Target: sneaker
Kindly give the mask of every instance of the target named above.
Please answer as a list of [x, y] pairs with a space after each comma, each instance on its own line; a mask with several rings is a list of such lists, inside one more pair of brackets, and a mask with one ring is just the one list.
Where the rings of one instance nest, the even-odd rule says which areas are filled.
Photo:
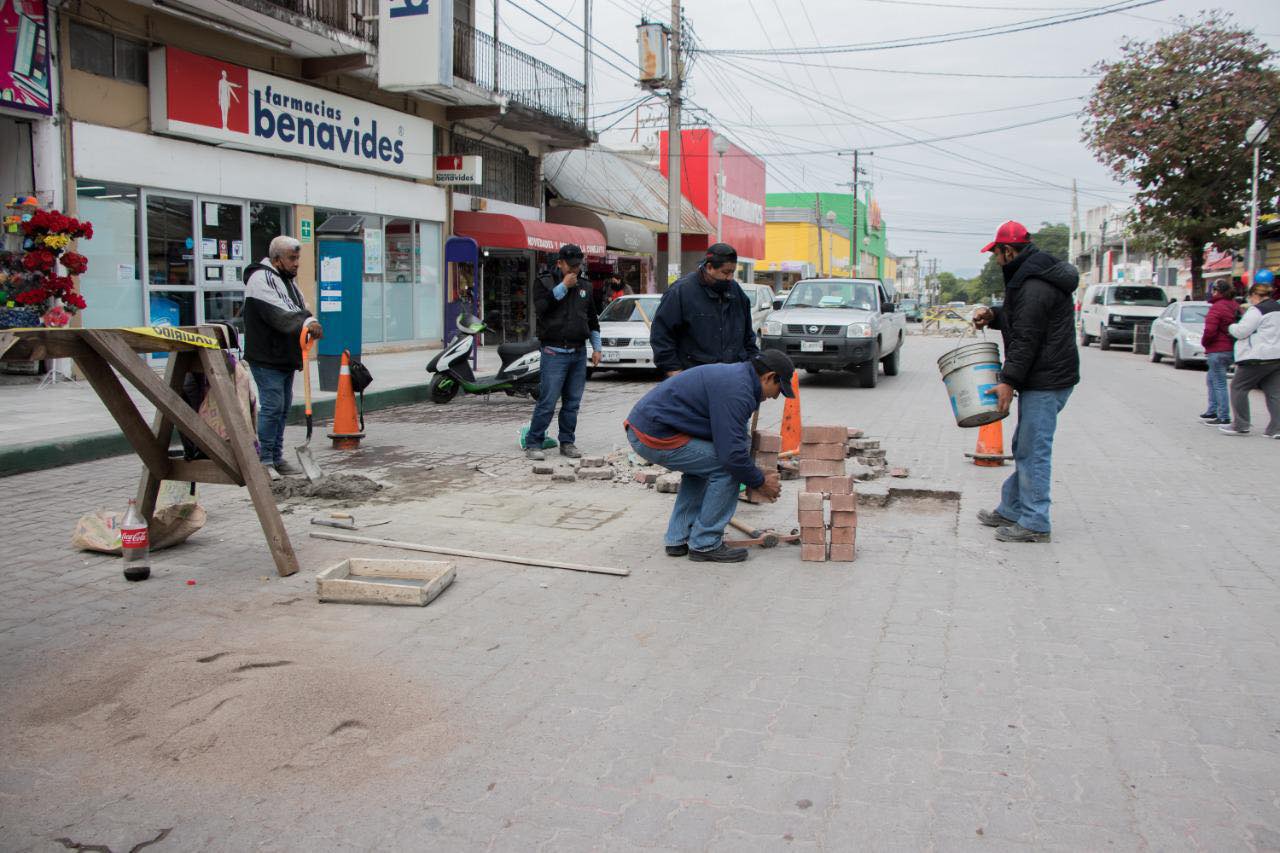
[[1217, 413], [1209, 411], [1197, 416], [1202, 420], [1217, 420]]
[[273, 466], [278, 473], [284, 476], [296, 476], [304, 474], [303, 468], [293, 463], [286, 460], [277, 462]]
[[581, 452], [574, 443], [561, 443], [559, 452], [563, 456], [569, 458], [581, 458], [582, 454]]
[[544, 461], [546, 457], [544, 452], [540, 449], [536, 448], [529, 448], [525, 450], [525, 458], [532, 461]]
[[724, 563], [741, 562], [747, 560], [748, 552], [746, 548], [731, 548], [722, 543], [717, 549], [702, 551], [695, 549], [688, 549], [688, 557], [691, 561], [704, 562], [720, 562]]
[[1276, 433], [1268, 436], [1266, 437], [1273, 439], [1280, 439], [1280, 432]]
[[981, 524], [990, 527], [998, 527], [1015, 525], [1016, 521], [1003, 516], [996, 511], [980, 510], [977, 513], [977, 518]]
[[1250, 434], [1250, 430], [1237, 430], [1233, 425], [1227, 425], [1225, 426], [1219, 426], [1219, 431], [1225, 435], [1246, 436]]
[[999, 541], [1017, 543], [1028, 543], [1051, 542], [1051, 534], [1047, 532], [1040, 532], [1027, 529], [1018, 524], [1014, 524], [998, 528], [994, 537]]
[[1213, 419], [1204, 419], [1200, 422], [1207, 426], [1217, 426], [1228, 425], [1233, 422], [1230, 420], [1226, 420], [1214, 417]]
[[688, 544], [681, 544], [679, 545], [665, 545], [665, 554], [670, 557], [685, 557], [689, 552]]

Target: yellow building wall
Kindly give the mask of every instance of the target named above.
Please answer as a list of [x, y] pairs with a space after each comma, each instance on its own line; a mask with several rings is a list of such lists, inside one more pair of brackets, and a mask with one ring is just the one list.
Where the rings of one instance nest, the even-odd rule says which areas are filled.
[[849, 276], [849, 259], [851, 255], [851, 240], [823, 229], [821, 236], [821, 259], [819, 255], [819, 235], [817, 226], [811, 223], [766, 222], [766, 248], [765, 257], [756, 267], [763, 271], [782, 270], [784, 262], [789, 266], [800, 263], [810, 263], [818, 273], [844, 277]]
[[882, 277], [885, 281], [890, 282], [896, 281], [897, 275], [897, 267], [898, 263], [896, 258], [886, 257], [884, 261], [884, 273]]

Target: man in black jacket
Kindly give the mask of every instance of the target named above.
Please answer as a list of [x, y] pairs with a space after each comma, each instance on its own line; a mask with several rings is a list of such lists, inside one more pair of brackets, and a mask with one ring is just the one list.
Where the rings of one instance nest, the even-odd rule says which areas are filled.
[[1001, 331], [1004, 341], [1004, 360], [994, 392], [1000, 412], [1008, 412], [1015, 391], [1019, 394], [1018, 419], [1012, 446], [1016, 469], [1003, 485], [1001, 502], [994, 511], [979, 510], [979, 522], [996, 528], [996, 539], [1008, 542], [1050, 542], [1050, 495], [1052, 448], [1058, 417], [1079, 380], [1079, 360], [1075, 335], [1074, 293], [1080, 279], [1075, 267], [1035, 248], [1025, 227], [1011, 220], [1001, 225], [994, 241], [985, 247], [1001, 267], [1006, 287], [1004, 304], [999, 308], [978, 307], [972, 319], [978, 328], [992, 327]]
[[301, 468], [285, 459], [283, 453], [283, 437], [291, 400], [294, 375], [302, 366], [300, 335], [305, 325], [312, 339], [322, 338], [322, 327], [308, 309], [294, 280], [300, 262], [300, 242], [292, 237], [281, 235], [270, 241], [267, 258], [248, 267], [243, 274], [246, 287], [243, 315], [245, 326], [244, 357], [254, 377], [259, 399], [258, 436], [261, 463], [283, 475], [302, 474]]
[[533, 288], [538, 337], [541, 346], [540, 393], [525, 440], [526, 457], [534, 461], [546, 459], [542, 448], [557, 402], [562, 400], [559, 415], [559, 439], [561, 455], [571, 458], [582, 456], [575, 443], [576, 422], [585, 386], [587, 358], [585, 344], [589, 339], [592, 347], [591, 364], [597, 367], [601, 358], [601, 343], [598, 317], [594, 308], [591, 284], [580, 272], [584, 257], [582, 249], [572, 243], [560, 247], [556, 264], [557, 276], [549, 273], [540, 276]]
[[650, 334], [655, 366], [669, 377], [685, 369], [703, 364], [745, 362], [757, 354], [759, 350], [752, 321], [751, 301], [734, 279], [737, 265], [737, 254], [733, 247], [721, 242], [709, 247], [704, 262], [695, 270], [680, 279], [664, 294], [653, 319]]

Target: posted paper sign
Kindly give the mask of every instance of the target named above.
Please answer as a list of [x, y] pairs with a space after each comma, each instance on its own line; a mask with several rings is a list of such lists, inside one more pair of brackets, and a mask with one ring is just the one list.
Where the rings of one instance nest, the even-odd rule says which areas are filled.
[[320, 311], [323, 313], [340, 311], [342, 307], [342, 303], [339, 301], [322, 301], [320, 304]]
[[321, 283], [341, 282], [342, 278], [342, 259], [339, 257], [327, 257], [321, 259], [320, 270], [320, 279]]

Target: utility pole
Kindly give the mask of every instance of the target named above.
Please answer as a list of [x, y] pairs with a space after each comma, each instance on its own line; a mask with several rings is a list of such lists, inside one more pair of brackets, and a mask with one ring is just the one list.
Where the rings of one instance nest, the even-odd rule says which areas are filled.
[[[858, 186], [863, 183], [860, 177], [862, 170], [859, 165], [860, 150], [856, 149], [852, 151], [853, 161], [853, 172], [852, 181], [842, 185], [850, 187], [853, 193], [852, 228], [851, 236], [852, 254], [851, 260], [853, 265], [852, 274], [853, 279], [860, 277], [861, 254], [861, 243], [858, 237]], [[867, 152], [869, 156], [875, 152]]]
[[817, 249], [818, 261], [817, 265], [819, 275], [824, 277], [830, 272], [824, 273], [823, 269], [824, 255], [823, 248], [822, 225], [820, 198], [820, 193], [815, 194], [814, 209], [814, 218], [817, 229]]
[[1079, 225], [1079, 212], [1077, 182], [1074, 178], [1072, 184], [1072, 203], [1068, 255], [1067, 262], [1075, 265], [1079, 247], [1078, 241]]
[[[591, 68], [592, 0], [584, 0], [584, 42], [583, 113], [584, 129], [590, 130], [589, 108], [591, 83]], [[497, 44], [495, 40], [495, 56], [497, 52]]]
[[913, 276], [914, 280], [915, 295], [917, 299], [922, 298], [925, 294], [923, 289], [920, 264], [920, 255], [924, 254], [926, 250], [916, 249], [912, 249], [907, 251], [914, 256]]
[[668, 268], [667, 273], [668, 283], [681, 276], [681, 202], [682, 198], [681, 161], [681, 107], [682, 77], [681, 42], [681, 0], [672, 0], [671, 7], [670, 64], [668, 134]]

